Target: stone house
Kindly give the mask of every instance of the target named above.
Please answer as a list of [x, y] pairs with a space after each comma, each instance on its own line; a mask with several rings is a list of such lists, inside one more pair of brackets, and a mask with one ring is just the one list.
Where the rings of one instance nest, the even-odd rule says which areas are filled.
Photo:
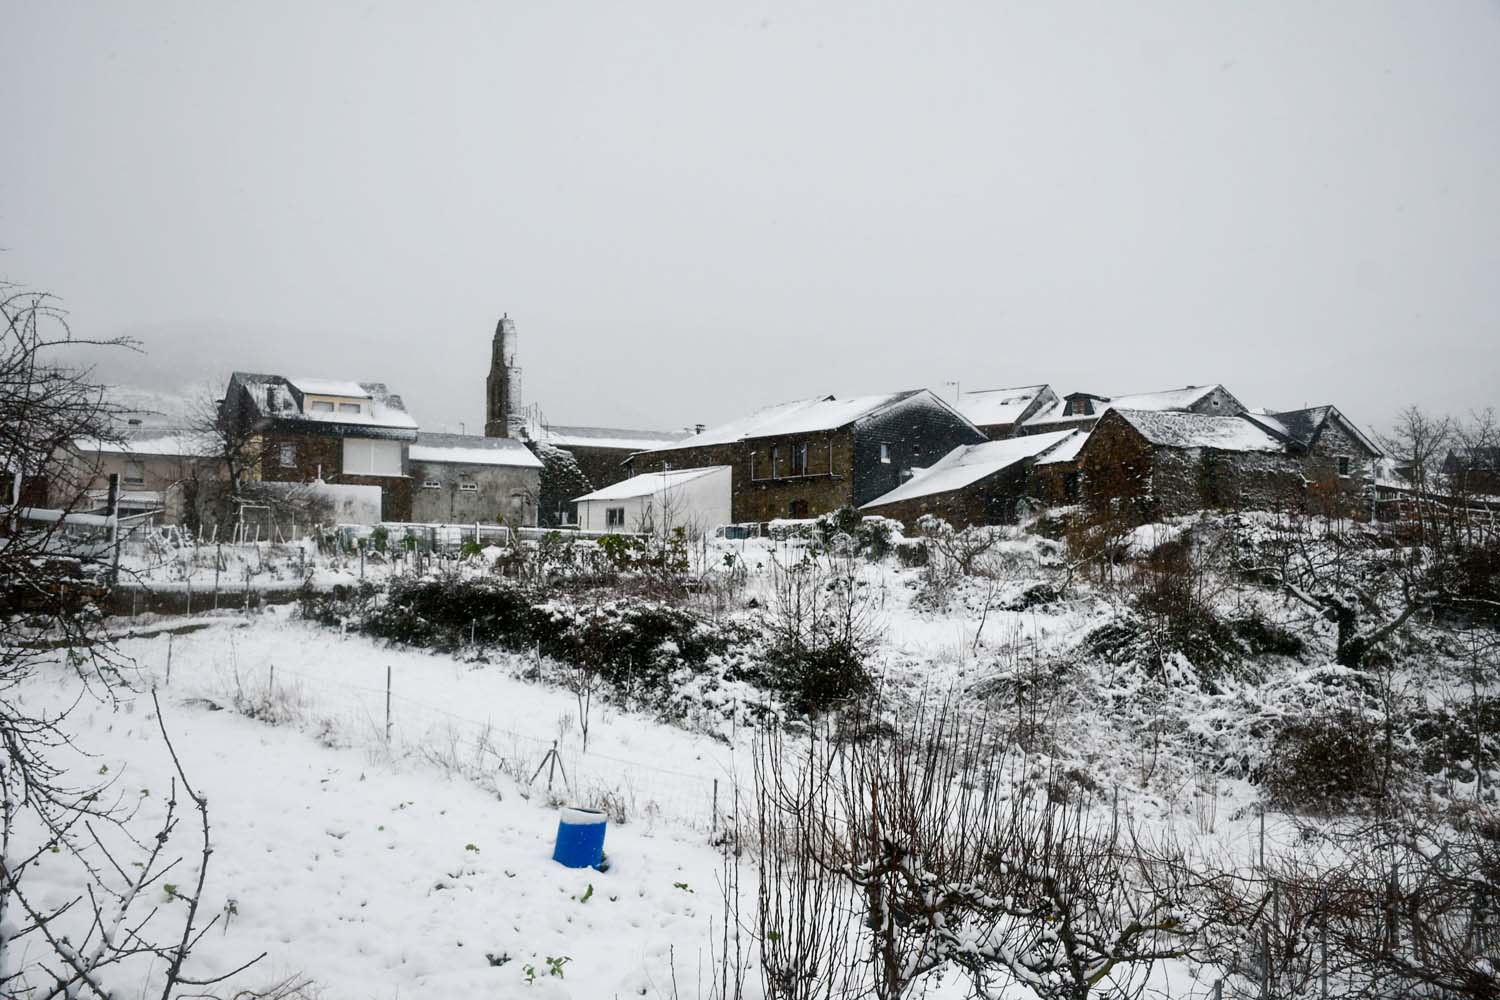
[[971, 422], [929, 390], [922, 389], [879, 395], [845, 398], [827, 395], [770, 406], [739, 420], [708, 429], [674, 444], [638, 453], [630, 462], [635, 473], [725, 465], [732, 469], [731, 513], [734, 523], [764, 522], [780, 518], [807, 518], [848, 506], [858, 507], [890, 492], [919, 470], [960, 446], [983, 443], [987, 438]]
[[1035, 498], [1031, 474], [1035, 461], [1083, 434], [1072, 430], [1046, 434], [1030, 435], [957, 447], [931, 466], [918, 472], [891, 491], [861, 506], [862, 513], [899, 519], [910, 530], [923, 515], [931, 514], [957, 527], [1014, 522], [1026, 503]]
[[1047, 384], [1000, 389], [972, 391], [962, 394], [955, 407], [990, 438], [996, 440], [1012, 436], [1017, 426], [1044, 410], [1049, 409], [1059, 402], [1059, 397]]
[[1376, 464], [1383, 455], [1378, 446], [1333, 405], [1283, 411], [1252, 410], [1243, 416], [1285, 443], [1290, 453], [1301, 466], [1306, 484], [1306, 506], [1312, 512], [1368, 517], [1372, 515], [1375, 495]]
[[528, 527], [537, 525], [537, 509], [542, 463], [519, 439], [419, 432], [416, 440], [408, 448], [408, 470], [412, 485], [411, 520], [420, 523], [464, 523], [503, 524]]
[[1222, 416], [1176, 411], [1141, 411], [1111, 408], [1100, 417], [1078, 455], [1083, 500], [1095, 510], [1113, 510], [1132, 519], [1150, 521], [1207, 508], [1248, 509], [1276, 509], [1303, 504], [1304, 477], [1302, 464], [1290, 454], [1286, 443], [1244, 415]]
[[383, 521], [410, 521], [412, 509], [412, 489], [407, 467], [407, 447], [417, 439], [418, 424], [406, 410], [400, 396], [390, 393], [384, 383], [347, 381], [234, 372], [219, 407], [219, 421], [229, 432], [251, 437], [253, 458], [247, 477], [267, 482], [304, 483], [320, 480], [331, 484], [376, 486], [381, 490]]
[[1449, 488], [1455, 495], [1466, 497], [1482, 496], [1487, 497], [1500, 497], [1500, 447], [1488, 446], [1475, 446], [1449, 451], [1442, 465], [1442, 471], [1446, 476]]

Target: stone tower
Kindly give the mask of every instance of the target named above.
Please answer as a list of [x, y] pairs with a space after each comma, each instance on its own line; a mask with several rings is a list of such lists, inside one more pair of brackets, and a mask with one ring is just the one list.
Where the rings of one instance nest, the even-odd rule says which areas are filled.
[[505, 314], [498, 323], [492, 341], [492, 358], [486, 385], [486, 420], [484, 434], [489, 437], [510, 437], [521, 412], [520, 385], [520, 370], [516, 363], [517, 335], [515, 323]]

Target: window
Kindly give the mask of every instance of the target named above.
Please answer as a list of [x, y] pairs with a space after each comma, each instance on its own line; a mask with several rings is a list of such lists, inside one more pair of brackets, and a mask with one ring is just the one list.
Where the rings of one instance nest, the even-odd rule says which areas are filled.
[[128, 485], [144, 485], [144, 463], [137, 461], [128, 461], [125, 463], [124, 478], [124, 482]]
[[809, 514], [809, 508], [807, 500], [792, 500], [789, 505], [789, 517], [792, 519], [806, 519]]
[[311, 411], [315, 413], [330, 413], [334, 412], [334, 403], [324, 400], [313, 400], [311, 403]]
[[1349, 457], [1340, 455], [1337, 459], [1338, 474], [1341, 476], [1346, 476], [1350, 475], [1351, 462]]
[[889, 464], [892, 462], [890, 444], [886, 442], [880, 442], [880, 462], [883, 464]]
[[401, 447], [400, 442], [353, 438], [345, 438], [343, 442], [343, 473], [356, 475], [401, 476]]
[[343, 402], [338, 403], [338, 412], [348, 414], [358, 414], [362, 412], [361, 404], [357, 403]]
[[806, 475], [807, 471], [808, 445], [804, 443], [793, 446], [791, 460], [792, 464], [791, 475]]
[[1084, 399], [1075, 399], [1070, 402], [1069, 409], [1070, 414], [1075, 415], [1087, 415], [1088, 411], [1088, 401]]
[[281, 444], [278, 449], [278, 458], [280, 467], [287, 468], [296, 468], [296, 448], [295, 444]]
[[778, 470], [780, 454], [780, 446], [773, 446], [771, 450], [771, 477], [774, 478], [778, 475]]
[[473, 482], [460, 482], [459, 487], [459, 491], [464, 492], [477, 492], [478, 490], [477, 484]]
[[435, 479], [425, 479], [422, 484], [422, 489], [441, 489], [441, 483]]
[[624, 507], [610, 507], [605, 510], [606, 528], [610, 528], [614, 529], [623, 528], [625, 523], [625, 511]]

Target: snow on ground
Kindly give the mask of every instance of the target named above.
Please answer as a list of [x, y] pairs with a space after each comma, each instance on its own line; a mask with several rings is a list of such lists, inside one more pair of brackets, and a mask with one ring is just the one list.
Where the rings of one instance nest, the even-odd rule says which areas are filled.
[[[230, 620], [190, 635], [126, 640], [123, 648], [140, 662], [143, 683], [160, 683], [164, 715], [189, 778], [209, 802], [215, 851], [202, 907], [208, 915], [234, 910], [227, 927], [204, 938], [194, 959], [200, 972], [227, 970], [267, 949], [271, 956], [232, 982], [247, 988], [296, 972], [312, 977], [329, 997], [518, 996], [530, 964], [540, 976], [528, 995], [592, 997], [656, 995], [665, 991], [674, 951], [682, 978], [697, 968], [719, 908], [719, 853], [708, 844], [712, 783], [731, 755], [704, 738], [613, 712], [600, 712], [591, 729], [589, 754], [564, 754], [594, 788], [613, 787], [634, 801], [627, 823], [611, 823], [606, 842], [609, 871], [569, 870], [549, 860], [557, 817], [541, 776], [529, 790], [498, 759], [515, 752], [526, 769], [540, 756], [530, 741], [551, 739], [573, 703], [570, 695], [435, 657], [393, 651], [270, 615], [243, 627]], [[159, 822], [171, 771], [147, 695], [134, 695], [114, 710], [92, 704], [73, 720], [91, 757], [78, 763], [79, 780], [106, 773], [143, 805], [137, 830]], [[442, 762], [455, 721], [492, 720], [511, 734], [497, 737], [488, 780], [468, 780]], [[272, 725], [223, 708], [236, 685], [256, 697], [273, 663], [284, 724]], [[67, 855], [57, 855], [31, 875], [45, 903], [61, 904], [79, 887]], [[22, 696], [55, 709], [69, 701], [77, 686], [59, 671], [29, 683]], [[408, 694], [395, 699], [392, 750], [382, 740], [385, 666]], [[190, 828], [184, 825], [172, 843], [194, 861]], [[566, 957], [561, 978], [548, 975], [547, 957]], [[165, 678], [168, 641], [172, 645], [172, 677]], [[558, 781], [552, 803], [569, 798]], [[576, 721], [564, 745], [578, 742]]]
[[[598, 701], [590, 712], [587, 750], [576, 696], [535, 678], [556, 675], [527, 656], [476, 649], [436, 656], [301, 622], [285, 606], [261, 613], [221, 612], [192, 620], [202, 630], [173, 636], [150, 627], [121, 628], [121, 649], [138, 663], [140, 690], [158, 683], [168, 724], [192, 781], [210, 800], [216, 845], [204, 909], [233, 916], [199, 946], [200, 971], [227, 969], [266, 949], [267, 960], [234, 982], [249, 988], [297, 971], [315, 979], [328, 997], [494, 996], [587, 997], [700, 995], [696, 983], [720, 916], [720, 854], [709, 841], [735, 807], [736, 776], [748, 786], [750, 733], [695, 733]], [[1101, 667], [1060, 674], [1061, 698], [1048, 710], [1060, 766], [1088, 777], [1101, 803], [1119, 788], [1122, 821], [1240, 865], [1260, 849], [1255, 790], [1244, 780], [1221, 777], [1193, 746], [1215, 746], [1225, 729], [1250, 726], [1316, 683], [1311, 666], [1263, 682], [1225, 680], [1222, 694], [1171, 685]], [[1118, 603], [1080, 582], [1066, 598], [1012, 611], [1012, 600], [1043, 579], [1050, 543], [1015, 534], [995, 546], [999, 580], [963, 579], [938, 603], [925, 587], [923, 570], [859, 561], [856, 569], [880, 639], [871, 664], [896, 692], [941, 696], [1037, 669], [1071, 669], [1079, 639], [1120, 612]], [[143, 825], [159, 819], [170, 770], [146, 696], [136, 695], [114, 710], [90, 705], [75, 720], [81, 742], [95, 757], [79, 763], [79, 775], [113, 774], [122, 790], [141, 795]], [[568, 871], [549, 860], [558, 804], [596, 804], [615, 814], [607, 838], [608, 872]], [[793, 564], [802, 552], [796, 542], [715, 542], [707, 563], [734, 552], [750, 575], [744, 598], [771, 606], [771, 563]], [[40, 704], [61, 708], [76, 690], [58, 674], [36, 678], [22, 693]], [[64, 861], [49, 859], [37, 876], [54, 906], [78, 888]], [[1183, 524], [1142, 528], [1127, 543], [1142, 555], [1181, 535]], [[1265, 834], [1272, 847], [1292, 841], [1292, 825], [1272, 815]], [[547, 958], [567, 958], [560, 977], [549, 975]], [[1159, 973], [1180, 979], [1187, 970], [1172, 965]], [[547, 788], [553, 746], [559, 767]]]

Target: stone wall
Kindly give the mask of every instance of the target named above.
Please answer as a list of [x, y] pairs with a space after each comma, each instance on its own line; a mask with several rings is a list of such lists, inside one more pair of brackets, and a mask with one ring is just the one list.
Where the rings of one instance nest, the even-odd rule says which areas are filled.
[[[857, 507], [889, 492], [908, 479], [912, 468], [928, 468], [957, 447], [982, 443], [988, 439], [964, 419], [926, 394], [919, 394], [899, 401], [853, 424], [853, 502]], [[890, 461], [882, 461], [882, 444]]]
[[[444, 462], [425, 462], [412, 460], [409, 464], [412, 497], [411, 520], [420, 523], [503, 523], [516, 526], [534, 526], [537, 522], [537, 500], [540, 484], [540, 469], [525, 467], [484, 465]], [[474, 485], [474, 490], [464, 490], [463, 485]], [[427, 486], [430, 481], [438, 486]]]
[[[731, 466], [731, 513], [734, 523], [756, 522], [796, 516], [813, 516], [853, 504], [853, 436], [849, 430], [757, 439], [700, 447], [651, 452], [638, 455], [633, 464], [634, 473], [724, 465]], [[792, 448], [805, 443], [808, 447], [807, 470], [801, 475], [792, 475]], [[772, 471], [773, 450], [780, 451], [774, 475]]]
[[1304, 486], [1300, 464], [1285, 453], [1225, 451], [1205, 448], [1185, 449], [1158, 447], [1152, 450], [1152, 502], [1149, 513], [1155, 518], [1189, 513], [1203, 509], [1250, 510], [1276, 510], [1301, 507], [1304, 497]]
[[1285, 452], [1247, 452], [1153, 446], [1122, 419], [1106, 416], [1095, 428], [1079, 456], [1082, 495], [1089, 506], [1097, 510], [1114, 510], [1146, 521], [1206, 509], [1282, 509], [1303, 504], [1305, 494], [1301, 464]]
[[[1298, 456], [1307, 484], [1309, 510], [1315, 513], [1362, 517], [1373, 516], [1375, 456], [1337, 419], [1329, 417], [1309, 452]], [[1340, 458], [1348, 459], [1348, 474], [1339, 473]]]

